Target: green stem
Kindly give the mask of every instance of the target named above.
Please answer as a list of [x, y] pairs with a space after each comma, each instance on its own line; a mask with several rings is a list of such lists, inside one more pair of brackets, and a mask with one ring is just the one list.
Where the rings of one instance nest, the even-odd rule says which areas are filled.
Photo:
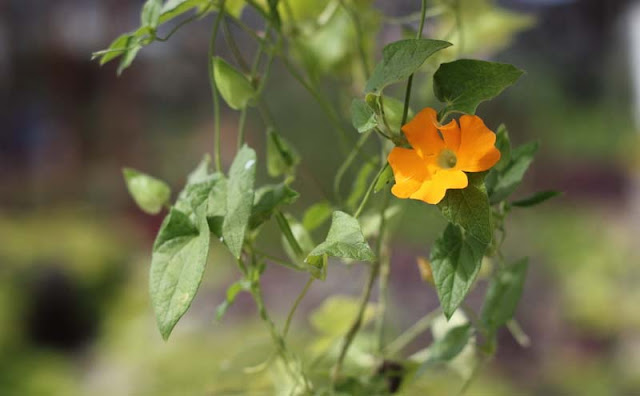
[[397, 354], [408, 345], [417, 337], [429, 329], [434, 321], [441, 313], [441, 309], [437, 308], [423, 317], [393, 341], [386, 346], [385, 350], [387, 354], [392, 356]]
[[332, 383], [335, 385], [340, 375], [344, 360], [350, 347], [362, 324], [365, 311], [370, 298], [371, 292], [379, 273], [380, 263], [377, 258], [371, 265], [369, 277], [361, 298], [359, 309], [355, 320], [350, 327], [344, 338], [342, 346], [335, 366], [334, 367], [332, 375]]
[[378, 172], [375, 177], [370, 184], [359, 206], [354, 214], [354, 217], [357, 218], [359, 217], [367, 203], [374, 188], [378, 180], [382, 174], [388, 166], [388, 162], [385, 162]]
[[222, 0], [220, 4], [220, 9], [218, 13], [213, 26], [209, 45], [208, 58], [209, 77], [214, 109], [214, 140], [215, 144], [214, 157], [214, 163], [218, 172], [222, 172], [221, 151], [220, 110], [220, 105], [215, 81], [213, 71], [213, 59], [215, 52], [215, 44], [220, 25], [224, 15], [224, 10], [225, 0]]
[[238, 134], [237, 149], [239, 150], [242, 146], [244, 144], [245, 138], [245, 126], [247, 113], [247, 109], [246, 107], [241, 110], [241, 112], [239, 117], [238, 128]]
[[340, 204], [342, 201], [340, 194], [340, 185], [344, 175], [353, 162], [368, 139], [371, 135], [371, 130], [361, 135], [354, 148], [349, 154], [348, 156], [338, 169], [336, 175], [334, 179], [333, 186], [334, 194], [337, 201]]
[[377, 256], [380, 262], [379, 291], [378, 301], [379, 309], [376, 325], [376, 331], [378, 335], [378, 351], [382, 352], [384, 348], [384, 325], [386, 316], [388, 297], [388, 292], [390, 269], [390, 258], [388, 254], [383, 254], [384, 234], [386, 226], [386, 217], [385, 213], [388, 207], [390, 199], [390, 194], [385, 194], [383, 204], [380, 213], [381, 218], [380, 225], [378, 232], [378, 241]]
[[[409, 104], [410, 100], [412, 83], [413, 79], [413, 74], [411, 74], [408, 79], [405, 94], [403, 113], [401, 125], [405, 125], [408, 115]], [[416, 38], [421, 38], [423, 33], [425, 19], [426, 17], [426, 0], [422, 0], [420, 25]]]
[[315, 279], [313, 277], [309, 277], [309, 278], [300, 294], [299, 294], [294, 303], [294, 304], [290, 310], [286, 320], [285, 325], [283, 329], [283, 338], [287, 339], [286, 338], [294, 315], [300, 303], [306, 295], [308, 291], [313, 283]]

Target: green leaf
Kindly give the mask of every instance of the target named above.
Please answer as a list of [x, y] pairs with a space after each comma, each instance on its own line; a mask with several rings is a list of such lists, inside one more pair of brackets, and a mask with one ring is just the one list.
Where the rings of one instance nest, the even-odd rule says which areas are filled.
[[490, 282], [482, 309], [481, 314], [482, 322], [492, 333], [512, 318], [514, 314], [522, 294], [528, 264], [528, 260], [525, 258], [499, 271]]
[[367, 189], [368, 185], [368, 180], [370, 176], [376, 169], [376, 164], [373, 162], [365, 162], [359, 172], [354, 181], [352, 189], [348, 198], [347, 199], [346, 204], [349, 209], [354, 210], [358, 206], [359, 202], [364, 195]]
[[471, 173], [467, 175], [469, 182], [468, 186], [464, 189], [454, 189], [448, 190], [444, 198], [438, 205], [443, 215], [452, 223], [461, 226], [468, 235], [487, 245], [491, 242], [492, 237], [491, 216], [491, 211], [486, 189], [484, 185], [484, 179], [485, 173]]
[[224, 315], [230, 306], [234, 303], [237, 296], [240, 292], [245, 291], [249, 291], [251, 288], [251, 282], [245, 279], [243, 279], [233, 283], [232, 285], [227, 288], [225, 301], [224, 301], [217, 307], [216, 312], [216, 320], [220, 320]]
[[328, 201], [322, 201], [315, 204], [308, 208], [304, 214], [302, 223], [305, 229], [309, 231], [313, 231], [324, 223], [331, 215], [333, 211], [333, 207], [331, 205]]
[[240, 256], [245, 235], [251, 213], [254, 197], [254, 187], [256, 163], [256, 155], [254, 150], [244, 145], [238, 152], [230, 168], [227, 188], [226, 213], [222, 227], [223, 241], [237, 260]]
[[274, 211], [284, 205], [292, 204], [299, 197], [298, 193], [282, 182], [281, 184], [276, 185], [266, 186], [256, 191], [251, 216], [249, 222], [250, 229], [254, 229], [263, 223], [269, 220]]
[[128, 191], [138, 206], [145, 212], [149, 214], [156, 214], [160, 212], [165, 204], [169, 202], [171, 191], [169, 186], [164, 182], [153, 177], [130, 168], [124, 168], [123, 173]]
[[432, 248], [430, 259], [435, 285], [444, 314], [449, 319], [468, 293], [475, 280], [480, 269], [483, 256], [488, 245], [463, 232], [462, 228], [453, 224], [449, 223], [441, 236], [437, 239]]
[[421, 368], [422, 370], [428, 365], [440, 362], [445, 362], [454, 358], [465, 348], [473, 332], [470, 322], [450, 329], [444, 336], [443, 338], [435, 340], [431, 346], [427, 350], [426, 359]]
[[431, 264], [433, 272], [434, 281], [444, 314], [449, 318], [464, 299], [473, 284], [480, 269], [483, 257], [492, 238], [491, 213], [486, 190], [483, 183], [484, 173], [468, 174], [469, 184], [467, 188], [448, 190], [445, 197], [438, 206], [443, 214], [450, 222], [441, 236], [436, 240], [431, 253]]
[[364, 237], [357, 219], [341, 211], [334, 211], [332, 218], [332, 223], [327, 236], [326, 240], [312, 250], [307, 257], [307, 261], [312, 260], [317, 257], [326, 256], [330, 256], [348, 259], [373, 262], [376, 258], [374, 253], [369, 246]]
[[226, 178], [222, 175], [218, 181], [210, 189], [207, 201], [208, 202], [207, 209], [207, 218], [209, 225], [210, 231], [219, 238], [222, 238], [223, 234], [222, 228], [227, 211], [227, 196], [228, 182]]
[[172, 209], [163, 222], [154, 244], [150, 274], [150, 293], [159, 329], [163, 338], [167, 339], [178, 321], [189, 308], [201, 282], [208, 256], [210, 240], [210, 235], [204, 211], [198, 217], [198, 222], [194, 225], [187, 215], [176, 209]]
[[550, 190], [538, 192], [526, 198], [512, 202], [511, 205], [518, 207], [529, 207], [537, 205], [557, 196], [562, 195], [561, 191]]
[[376, 67], [365, 88], [365, 92], [381, 92], [386, 86], [406, 79], [412, 74], [418, 70], [428, 57], [440, 50], [450, 46], [452, 44], [445, 41], [425, 39], [407, 39], [394, 42], [384, 47], [383, 52], [383, 59]]
[[511, 152], [511, 159], [509, 163], [503, 171], [498, 173], [497, 178], [489, 193], [491, 205], [497, 203], [505, 199], [517, 189], [530, 165], [533, 160], [533, 158], [539, 147], [537, 142], [531, 142], [518, 147]]
[[513, 65], [476, 60], [462, 59], [447, 63], [442, 63], [434, 75], [434, 94], [442, 102], [446, 103], [445, 112], [454, 111], [470, 114], [474, 114], [478, 105], [482, 102], [490, 99], [498, 95], [505, 89], [516, 82], [524, 72]]
[[394, 175], [391, 167], [387, 165], [385, 169], [380, 176], [377, 181], [374, 187], [374, 193], [378, 192], [394, 181]]
[[267, 143], [267, 169], [270, 176], [275, 177], [285, 174], [293, 174], [296, 166], [300, 163], [300, 157], [292, 146], [287, 141], [274, 131], [269, 131]]
[[219, 57], [214, 57], [213, 68], [213, 72], [216, 86], [222, 97], [225, 101], [232, 109], [239, 110], [244, 108], [256, 97], [256, 91], [247, 78], [224, 60]]
[[125, 45], [125, 49], [117, 70], [117, 76], [121, 75], [123, 71], [131, 65], [137, 54], [142, 47], [141, 38], [133, 35], [129, 36]]
[[352, 124], [355, 129], [360, 133], [366, 132], [370, 130], [375, 128], [377, 125], [376, 115], [373, 109], [364, 101], [360, 99], [353, 99], [351, 106], [351, 114]]
[[207, 203], [212, 189], [225, 178], [221, 173], [215, 173], [210, 175], [204, 180], [193, 183], [187, 182], [184, 188], [179, 195], [175, 205], [175, 208], [190, 216], [193, 216], [203, 204]]
[[160, 14], [163, 7], [163, 0], [147, 0], [144, 5], [142, 10], [141, 17], [141, 24], [155, 30], [159, 23]]
[[209, 0], [167, 0], [161, 10], [160, 23], [164, 23], [185, 13], [197, 7], [201, 8], [205, 6], [209, 3]]
[[126, 50], [128, 41], [131, 35], [130, 33], [126, 33], [121, 35], [114, 40], [106, 50], [96, 52], [92, 55], [92, 59], [100, 56], [100, 62], [99, 62], [101, 66], [123, 54]]
[[[310, 314], [309, 319], [313, 328], [319, 333], [330, 336], [339, 337], [343, 336], [351, 326], [353, 319], [357, 314], [360, 303], [358, 299], [348, 296], [334, 295], [325, 299], [321, 306]], [[376, 306], [372, 303], [368, 303], [365, 309], [362, 325], [364, 328], [375, 316]]]

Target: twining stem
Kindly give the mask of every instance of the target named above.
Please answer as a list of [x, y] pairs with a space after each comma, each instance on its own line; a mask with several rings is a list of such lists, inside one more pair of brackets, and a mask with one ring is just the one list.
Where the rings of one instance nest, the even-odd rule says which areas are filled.
[[378, 256], [380, 263], [379, 290], [378, 302], [379, 310], [377, 317], [376, 328], [376, 332], [378, 336], [378, 351], [382, 352], [384, 348], [384, 324], [386, 316], [388, 291], [390, 268], [390, 258], [388, 252], [384, 253], [383, 251], [383, 247], [385, 240], [384, 232], [386, 228], [386, 211], [388, 207], [390, 199], [390, 194], [385, 194], [383, 204], [380, 213], [381, 218], [380, 223], [378, 239]]
[[304, 298], [309, 290], [315, 279], [316, 278], [310, 277], [309, 278], [300, 294], [299, 294], [290, 310], [285, 323], [283, 330], [283, 338], [286, 338], [294, 315], [300, 303]]
[[[381, 256], [384, 239], [384, 233], [386, 225], [384, 218], [384, 213], [388, 204], [388, 196], [387, 196], [381, 210], [381, 214], [382, 218], [380, 223], [376, 245], [376, 260], [372, 263], [368, 280], [362, 295], [358, 312], [356, 318], [346, 334], [335, 366], [332, 375], [332, 382], [335, 384], [340, 374], [344, 360], [351, 345], [362, 325], [364, 314], [370, 298], [373, 287], [380, 271]], [[373, 186], [386, 166], [383, 166], [374, 180]], [[367, 201], [363, 199], [363, 204]], [[363, 205], [361, 205], [360, 211]]]
[[239, 150], [242, 146], [244, 144], [245, 138], [245, 127], [247, 112], [247, 107], [246, 107], [241, 110], [238, 123], [238, 132], [237, 149]]
[[268, 313], [265, 306], [261, 291], [260, 282], [258, 281], [252, 284], [251, 293], [258, 309], [259, 315], [268, 328], [277, 350], [284, 363], [292, 373], [295, 379], [299, 374], [302, 379], [307, 390], [310, 390], [310, 384], [304, 373], [293, 360], [286, 346], [284, 338], [278, 331], [278, 330]]
[[214, 141], [215, 143], [214, 158], [215, 167], [218, 172], [222, 172], [221, 151], [220, 111], [220, 105], [214, 75], [213, 59], [215, 52], [215, 45], [220, 25], [224, 15], [225, 0], [222, 0], [220, 4], [220, 8], [213, 26], [209, 45], [208, 58], [208, 69], [214, 110]]
[[385, 162], [378, 172], [375, 177], [370, 184], [359, 206], [355, 212], [353, 216], [356, 218], [358, 218], [362, 212], [367, 203], [374, 188], [378, 180], [382, 174], [388, 166], [388, 162]]
[[441, 313], [441, 309], [437, 308], [423, 317], [393, 341], [385, 347], [386, 354], [392, 356], [398, 353], [408, 345], [417, 337], [429, 329], [433, 322]]
[[341, 349], [335, 366], [334, 367], [332, 375], [332, 382], [335, 384], [340, 375], [345, 357], [350, 347], [362, 324], [365, 311], [370, 298], [373, 287], [379, 273], [380, 266], [380, 262], [377, 258], [371, 265], [370, 273], [360, 301], [359, 309], [356, 318], [345, 335]]
[[339, 204], [342, 200], [340, 194], [340, 185], [344, 175], [355, 159], [368, 139], [371, 135], [371, 130], [362, 134], [355, 146], [348, 156], [338, 169], [336, 175], [334, 179], [333, 185], [334, 195]]
[[378, 239], [376, 253], [380, 262], [380, 276], [378, 302], [379, 310], [376, 322], [376, 332], [378, 335], [378, 352], [382, 352], [384, 345], [384, 323], [387, 311], [387, 294], [389, 290], [389, 271], [391, 270], [390, 265], [391, 264], [388, 252], [385, 254], [383, 253], [385, 238], [385, 232], [387, 224], [387, 219], [386, 212], [389, 205], [389, 199], [391, 198], [391, 194], [385, 194], [380, 211], [380, 227], [378, 230]]
[[[412, 83], [413, 79], [413, 74], [411, 74], [408, 79], [405, 94], [403, 114], [401, 125], [404, 125], [407, 121], [409, 105], [410, 100]], [[426, 0], [422, 0], [421, 13], [420, 23], [418, 32], [416, 38], [421, 38], [423, 33], [424, 25], [426, 14], [427, 7], [426, 6]]]

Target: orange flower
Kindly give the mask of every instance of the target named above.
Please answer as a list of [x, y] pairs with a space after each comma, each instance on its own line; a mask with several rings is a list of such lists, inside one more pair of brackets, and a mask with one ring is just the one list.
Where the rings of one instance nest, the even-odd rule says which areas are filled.
[[481, 172], [489, 169], [497, 163], [500, 158], [500, 151], [494, 146], [496, 138], [495, 134], [487, 128], [482, 120], [474, 115], [462, 115], [459, 126], [455, 119], [443, 126], [438, 124], [436, 110], [426, 107], [401, 129], [414, 149], [395, 147], [388, 156], [388, 161], [392, 168], [396, 181], [391, 191], [397, 198], [409, 198], [423, 201], [432, 204], [437, 204], [443, 199], [447, 189], [462, 189], [468, 186], [467, 175], [463, 172]]

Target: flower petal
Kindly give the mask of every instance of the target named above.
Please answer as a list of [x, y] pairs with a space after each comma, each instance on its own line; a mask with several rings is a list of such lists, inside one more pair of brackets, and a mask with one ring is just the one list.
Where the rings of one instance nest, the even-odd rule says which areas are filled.
[[461, 139], [461, 133], [460, 129], [456, 120], [452, 120], [447, 124], [438, 128], [442, 134], [446, 147], [454, 152], [458, 150], [460, 145]]
[[415, 150], [396, 147], [393, 148], [388, 157], [388, 161], [393, 171], [395, 179], [395, 184], [391, 190], [394, 195], [399, 198], [407, 198], [421, 187], [424, 182], [431, 177], [423, 159], [419, 156]]
[[495, 146], [496, 136], [492, 131], [488, 129], [482, 120], [478, 116], [465, 115], [460, 118], [461, 139], [460, 146], [456, 154], [458, 161], [457, 168], [469, 172], [481, 172], [489, 169], [497, 163], [500, 158], [500, 152]]
[[421, 188], [411, 195], [410, 198], [424, 201], [430, 204], [437, 204], [443, 199], [448, 189], [459, 189], [466, 188], [468, 184], [468, 179], [466, 174], [459, 170], [440, 170], [431, 176], [433, 177], [423, 184]]
[[437, 114], [435, 110], [431, 108], [426, 108], [421, 111], [409, 122], [401, 128], [410, 143], [420, 157], [424, 158], [428, 156], [436, 154], [444, 146], [444, 142], [440, 136], [437, 129]]

